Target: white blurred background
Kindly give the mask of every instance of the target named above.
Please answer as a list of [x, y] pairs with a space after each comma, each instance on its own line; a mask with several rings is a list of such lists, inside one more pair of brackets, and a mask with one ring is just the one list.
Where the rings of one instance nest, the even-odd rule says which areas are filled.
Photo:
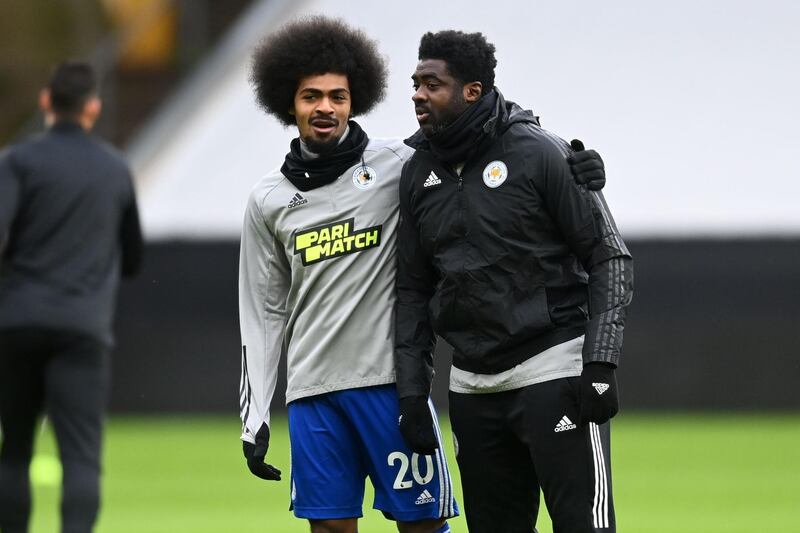
[[256, 1], [223, 43], [130, 145], [139, 181], [143, 218], [150, 238], [237, 238], [247, 192], [260, 176], [280, 164], [293, 134], [256, 108], [247, 80], [250, 52], [261, 36], [293, 16], [319, 13], [340, 16], [378, 40], [391, 72], [387, 99], [378, 110], [359, 120], [372, 137], [407, 136], [416, 128], [410, 101], [411, 83], [419, 38], [423, 32], [450, 28], [483, 32], [497, 47], [497, 84], [506, 97], [539, 114], [544, 126], [567, 140], [577, 136], [604, 156], [609, 180], [605, 193], [625, 237], [681, 237], [789, 235], [800, 234], [800, 210], [795, 207], [800, 190], [800, 137], [795, 126], [800, 120], [800, 31], [800, 3], [787, 0], [745, 1], [599, 2], [492, 1], [441, 2], [307, 1]]

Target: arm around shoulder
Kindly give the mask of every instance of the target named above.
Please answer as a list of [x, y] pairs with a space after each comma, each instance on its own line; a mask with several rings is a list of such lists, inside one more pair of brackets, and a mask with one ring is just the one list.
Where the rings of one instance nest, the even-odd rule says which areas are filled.
[[589, 321], [587, 325], [583, 351], [584, 363], [601, 362], [616, 366], [620, 358], [627, 307], [631, 303], [633, 292], [633, 260], [620, 234], [603, 194], [575, 183], [567, 159], [571, 150], [549, 139], [543, 151], [541, 184], [550, 213], [565, 238], [570, 249], [577, 257], [589, 276]]

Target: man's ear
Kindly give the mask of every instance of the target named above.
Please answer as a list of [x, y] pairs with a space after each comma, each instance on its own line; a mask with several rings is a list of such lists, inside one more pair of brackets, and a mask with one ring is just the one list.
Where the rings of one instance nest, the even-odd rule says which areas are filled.
[[100, 98], [96, 96], [91, 96], [87, 101], [84, 107], [83, 112], [85, 116], [93, 122], [95, 122], [99, 117], [101, 113], [102, 109], [102, 102]]
[[49, 89], [45, 88], [40, 90], [38, 98], [39, 108], [42, 113], [46, 114], [51, 112], [51, 98]]
[[476, 81], [465, 84], [462, 90], [464, 100], [469, 103], [473, 103], [480, 99], [482, 95], [482, 86], [481, 82]]

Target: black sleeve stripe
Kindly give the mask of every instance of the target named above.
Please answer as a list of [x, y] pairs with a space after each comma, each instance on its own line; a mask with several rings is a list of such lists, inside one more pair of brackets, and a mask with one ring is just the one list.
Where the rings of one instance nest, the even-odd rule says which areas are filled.
[[611, 237], [615, 248], [624, 254], [629, 255], [629, 253], [625, 245], [620, 238], [617, 227], [612, 220], [606, 203], [602, 195], [597, 191], [591, 191], [594, 199], [594, 203], [600, 212], [604, 221], [603, 236], [605, 238]]
[[240, 385], [240, 416], [243, 424], [245, 424], [249, 415], [251, 401], [252, 391], [250, 384], [247, 363], [246, 346], [242, 346], [242, 371]]
[[[612, 305], [614, 301], [615, 283], [616, 274], [618, 261], [612, 260], [609, 262], [608, 277], [607, 297], [607, 302]], [[599, 346], [602, 349], [607, 346], [611, 339], [612, 334], [610, 324], [607, 322], [601, 324], [599, 329], [602, 333], [601, 334]]]
[[606, 274], [609, 285], [606, 289], [606, 295], [610, 298], [607, 303], [606, 311], [593, 313], [593, 319], [597, 323], [596, 328], [588, 328], [592, 334], [585, 340], [592, 348], [588, 360], [593, 361], [605, 361], [617, 364], [622, 347], [625, 316], [625, 309], [632, 299], [632, 293], [628, 288], [630, 284], [627, 260], [621, 257], [611, 259], [607, 263], [608, 273]]

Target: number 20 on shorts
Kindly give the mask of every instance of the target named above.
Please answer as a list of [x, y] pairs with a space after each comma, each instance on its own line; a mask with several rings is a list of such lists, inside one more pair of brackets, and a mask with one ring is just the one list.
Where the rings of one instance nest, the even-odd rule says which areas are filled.
[[389, 466], [393, 466], [399, 461], [400, 467], [392, 487], [396, 490], [407, 489], [413, 487], [413, 482], [405, 479], [410, 464], [413, 478], [419, 485], [426, 485], [431, 481], [434, 475], [434, 470], [432, 456], [430, 455], [423, 456], [425, 460], [425, 474], [423, 477], [420, 472], [420, 455], [416, 453], [412, 454], [410, 461], [408, 456], [404, 453], [399, 451], [394, 451], [388, 455], [387, 461]]

